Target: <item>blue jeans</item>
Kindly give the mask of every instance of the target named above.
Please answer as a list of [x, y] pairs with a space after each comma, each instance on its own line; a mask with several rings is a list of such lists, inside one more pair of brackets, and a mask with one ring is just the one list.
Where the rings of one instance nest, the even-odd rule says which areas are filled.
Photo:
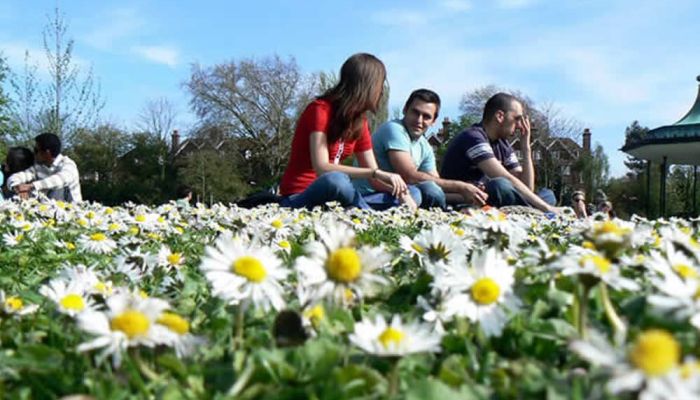
[[433, 181], [423, 181], [414, 186], [416, 186], [420, 192], [422, 201], [417, 203], [422, 208], [428, 209], [437, 207], [444, 210], [446, 207], [446, 197], [444, 191]]
[[349, 176], [344, 173], [335, 171], [323, 174], [311, 183], [303, 192], [283, 197], [280, 202], [281, 207], [300, 208], [305, 207], [309, 209], [318, 206], [323, 206], [326, 202], [337, 201], [344, 207], [355, 207], [363, 209], [369, 209], [370, 207], [361, 194], [354, 187]]
[[[497, 207], [514, 205], [527, 206], [531, 206], [515, 188], [509, 180], [503, 177], [500, 177], [489, 180], [486, 184], [486, 191], [488, 195], [488, 204]], [[537, 195], [548, 204], [552, 206], [556, 205], [556, 198], [552, 190], [545, 188], [537, 192]]]
[[[372, 209], [382, 211], [392, 207], [396, 207], [400, 204], [398, 199], [389, 193], [381, 192], [375, 192], [363, 196], [365, 201], [367, 202]], [[421, 192], [417, 186], [409, 185], [408, 188], [410, 194], [416, 204], [420, 205], [422, 200]]]

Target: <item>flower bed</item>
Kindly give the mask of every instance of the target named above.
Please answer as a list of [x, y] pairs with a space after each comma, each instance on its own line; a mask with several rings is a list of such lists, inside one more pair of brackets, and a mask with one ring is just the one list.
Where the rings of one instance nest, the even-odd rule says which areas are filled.
[[700, 254], [697, 220], [605, 220], [601, 215], [581, 222], [566, 214], [552, 219], [539, 215], [506, 215], [494, 209], [465, 214], [398, 209], [380, 213], [337, 209], [304, 211], [266, 207], [250, 210], [220, 206], [178, 209], [173, 203], [154, 208], [130, 204], [112, 209], [97, 204], [0, 202], [0, 306], [0, 393], [12, 398], [50, 398], [83, 393], [98, 398], [154, 397], [173, 398], [376, 398], [392, 396], [420, 399], [657, 397], [678, 399], [700, 397], [700, 365], [696, 362], [700, 316]]

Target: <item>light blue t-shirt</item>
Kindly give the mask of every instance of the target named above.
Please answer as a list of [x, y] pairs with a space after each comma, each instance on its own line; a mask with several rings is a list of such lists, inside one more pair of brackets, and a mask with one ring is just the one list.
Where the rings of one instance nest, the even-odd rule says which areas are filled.
[[[426, 173], [436, 171], [436, 163], [433, 151], [427, 139], [422, 135], [413, 141], [403, 124], [401, 119], [385, 122], [372, 135], [372, 141], [373, 151], [380, 169], [389, 172], [396, 172], [390, 163], [389, 154], [390, 150], [409, 152], [418, 170]], [[356, 188], [363, 194], [373, 193], [374, 190], [366, 179], [357, 179], [353, 181]]]

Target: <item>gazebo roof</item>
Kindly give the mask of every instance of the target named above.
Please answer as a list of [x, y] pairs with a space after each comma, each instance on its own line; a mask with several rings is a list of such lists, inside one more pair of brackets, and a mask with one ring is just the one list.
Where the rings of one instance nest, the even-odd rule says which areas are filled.
[[[621, 150], [637, 158], [658, 162], [664, 159], [670, 164], [677, 164], [700, 165], [700, 88], [699, 86], [696, 101], [686, 115], [674, 124], [659, 127], [649, 131], [645, 136], [638, 140], [624, 144]], [[700, 75], [696, 78], [700, 83]]]

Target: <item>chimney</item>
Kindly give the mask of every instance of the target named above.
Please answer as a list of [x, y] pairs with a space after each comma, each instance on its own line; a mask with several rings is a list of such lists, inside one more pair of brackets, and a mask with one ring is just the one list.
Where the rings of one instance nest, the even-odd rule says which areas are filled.
[[586, 153], [590, 154], [591, 150], [591, 133], [589, 128], [585, 128], [583, 134], [583, 151]]
[[177, 129], [175, 129], [172, 134], [171, 137], [171, 154], [175, 154], [179, 148], [180, 144], [180, 137], [179, 133]]
[[448, 117], [444, 117], [442, 124], [443, 127], [441, 133], [442, 139], [443, 141], [448, 139], [448, 135], [449, 129], [451, 122]]

